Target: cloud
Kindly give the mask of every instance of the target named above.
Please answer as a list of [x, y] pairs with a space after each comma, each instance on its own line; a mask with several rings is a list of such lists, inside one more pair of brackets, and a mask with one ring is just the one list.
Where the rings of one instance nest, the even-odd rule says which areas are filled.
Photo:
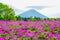
[[49, 17], [55, 17], [53, 18], [60, 17], [59, 15], [60, 13], [60, 8], [58, 7], [54, 7], [50, 8], [46, 8], [39, 11], [40, 12], [45, 15]]
[[30, 6], [56, 6], [60, 5], [60, 1], [58, 0], [0, 0], [0, 2], [2, 2], [6, 4], [10, 4], [19, 9], [23, 9], [24, 11], [25, 7]]
[[28, 6], [25, 8], [31, 8], [40, 10], [46, 8], [50, 8], [50, 6]]

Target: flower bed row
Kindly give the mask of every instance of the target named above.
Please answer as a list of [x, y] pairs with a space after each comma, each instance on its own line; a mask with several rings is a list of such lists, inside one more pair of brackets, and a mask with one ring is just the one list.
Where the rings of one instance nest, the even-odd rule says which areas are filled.
[[60, 21], [55, 20], [55, 21], [44, 20], [36, 21], [4, 21], [0, 20], [0, 40], [60, 40]]

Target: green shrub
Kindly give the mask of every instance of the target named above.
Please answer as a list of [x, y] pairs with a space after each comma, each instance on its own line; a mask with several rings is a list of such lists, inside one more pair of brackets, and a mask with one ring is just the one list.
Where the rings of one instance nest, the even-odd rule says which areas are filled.
[[1, 3], [0, 4], [0, 20], [16, 20], [15, 14], [14, 10], [6, 5], [5, 5]]

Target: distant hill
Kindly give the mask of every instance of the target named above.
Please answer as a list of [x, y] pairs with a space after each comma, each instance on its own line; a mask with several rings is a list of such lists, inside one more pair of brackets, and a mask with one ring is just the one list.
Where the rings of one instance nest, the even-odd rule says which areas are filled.
[[29, 9], [31, 10], [26, 11], [19, 15], [17, 15], [25, 18], [32, 17], [38, 17], [42, 18], [46, 18], [48, 17], [40, 13], [33, 9]]

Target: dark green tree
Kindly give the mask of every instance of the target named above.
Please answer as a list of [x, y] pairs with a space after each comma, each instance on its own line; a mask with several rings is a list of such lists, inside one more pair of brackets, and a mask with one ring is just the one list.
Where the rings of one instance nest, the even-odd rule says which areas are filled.
[[60, 18], [56, 18], [56, 20], [60, 20]]
[[22, 17], [20, 16], [16, 16], [17, 21], [18, 20], [22, 20]]
[[34, 19], [31, 15], [30, 20], [35, 20], [35, 17]]

